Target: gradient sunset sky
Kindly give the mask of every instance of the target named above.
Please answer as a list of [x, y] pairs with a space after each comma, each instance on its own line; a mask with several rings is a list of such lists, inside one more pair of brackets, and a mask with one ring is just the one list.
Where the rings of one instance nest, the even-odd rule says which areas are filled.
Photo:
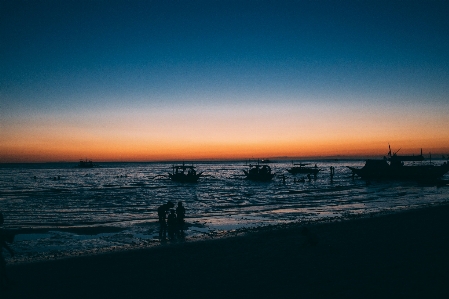
[[403, 153], [419, 153], [420, 147], [425, 152], [449, 154], [449, 1], [116, 1], [0, 1], [0, 162], [75, 161], [86, 158], [96, 161], [137, 161], [256, 158], [285, 156], [294, 157], [349, 155], [386, 155], [389, 144]]

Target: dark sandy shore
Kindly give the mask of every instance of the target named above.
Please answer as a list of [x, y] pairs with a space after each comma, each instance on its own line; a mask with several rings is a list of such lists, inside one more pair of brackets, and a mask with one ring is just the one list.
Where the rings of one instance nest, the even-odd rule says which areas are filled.
[[220, 298], [449, 298], [449, 206], [445, 205], [371, 218], [308, 226], [308, 232], [300, 225], [278, 228], [266, 229], [240, 237], [162, 246], [157, 248], [66, 259], [62, 260], [9, 266], [8, 271], [15, 283], [10, 290], [0, 292], [0, 298]]

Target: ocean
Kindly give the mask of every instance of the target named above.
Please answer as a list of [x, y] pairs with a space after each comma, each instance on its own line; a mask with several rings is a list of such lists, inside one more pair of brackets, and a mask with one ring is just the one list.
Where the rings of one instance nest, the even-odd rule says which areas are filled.
[[[197, 183], [179, 183], [170, 181], [167, 177], [172, 168], [172, 163], [97, 163], [102, 167], [94, 168], [78, 168], [75, 163], [0, 164], [0, 208], [5, 218], [4, 228], [16, 234], [12, 247], [16, 253], [15, 257], [7, 259], [9, 263], [19, 263], [162, 245], [158, 237], [157, 207], [169, 200], [175, 203], [182, 201], [186, 209], [186, 235], [183, 242], [216, 238], [262, 226], [292, 223], [308, 223], [322, 221], [332, 221], [388, 213], [449, 202], [449, 188], [410, 182], [366, 182], [358, 178], [352, 178], [351, 171], [345, 166], [362, 167], [365, 163], [361, 160], [317, 160], [304, 162], [322, 169], [317, 177], [309, 180], [303, 174], [291, 175], [286, 170], [292, 166], [292, 161], [274, 161], [269, 165], [277, 175], [271, 182], [252, 182], [244, 179], [243, 170], [248, 168], [247, 162], [194, 162], [196, 170], [205, 174]], [[335, 174], [331, 180], [330, 166], [335, 167]], [[443, 179], [449, 179], [448, 173]], [[281, 178], [285, 174], [285, 183]], [[305, 181], [298, 182], [303, 177]]]

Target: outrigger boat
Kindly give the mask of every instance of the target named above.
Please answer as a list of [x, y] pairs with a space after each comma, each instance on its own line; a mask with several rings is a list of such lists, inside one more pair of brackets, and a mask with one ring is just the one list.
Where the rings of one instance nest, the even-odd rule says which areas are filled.
[[259, 164], [259, 163], [255, 165], [250, 164], [249, 166], [249, 170], [243, 170], [244, 173], [246, 177], [246, 179], [257, 181], [271, 181], [271, 180], [275, 175], [275, 174], [271, 172], [271, 167], [265, 164]]
[[200, 177], [203, 173], [201, 172], [197, 174], [194, 166], [187, 166], [183, 163], [182, 165], [173, 165], [172, 168], [172, 173], [168, 173], [169, 178], [173, 181], [179, 182], [183, 182], [192, 183], [197, 182]]
[[286, 171], [290, 172], [288, 173], [295, 174], [301, 173], [306, 174], [313, 174], [315, 177], [321, 169], [318, 168], [316, 164], [315, 165], [314, 167], [305, 167], [310, 164], [304, 163], [293, 163], [293, 167], [292, 167]]
[[403, 162], [421, 162], [425, 160], [421, 149], [421, 154], [416, 156], [398, 156], [397, 153], [391, 154], [391, 148], [387, 156], [382, 159], [374, 159], [366, 160], [366, 164], [361, 168], [356, 168], [347, 166], [352, 172], [353, 176], [356, 175], [367, 180], [373, 179], [380, 180], [408, 180], [429, 181], [436, 180], [440, 178], [449, 171], [449, 165], [446, 161], [441, 165], [427, 164], [421, 163], [417, 165]]

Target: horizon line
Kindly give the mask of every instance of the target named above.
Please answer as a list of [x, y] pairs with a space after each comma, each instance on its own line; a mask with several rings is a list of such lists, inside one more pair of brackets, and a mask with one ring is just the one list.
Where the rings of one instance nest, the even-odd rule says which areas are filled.
[[[279, 161], [285, 162], [286, 161], [297, 161], [304, 160], [302, 161], [315, 160], [363, 160], [376, 158], [381, 159], [388, 155], [384, 155], [373, 154], [369, 155], [336, 155], [314, 156], [278, 156], [259, 158], [203, 158], [181, 159], [166, 159], [144, 160], [99, 160], [87, 159], [89, 161], [96, 163], [183, 163], [190, 164], [188, 163], [209, 162], [255, 162], [263, 160], [267, 160], [271, 163], [275, 163]], [[0, 162], [0, 164], [34, 164], [57, 163], [77, 163], [82, 160], [85, 161], [86, 159], [78, 159], [74, 161], [63, 160], [55, 161], [22, 161]], [[449, 159], [449, 154], [436, 153], [438, 154], [432, 154], [426, 160], [436, 159], [437, 160], [444, 160]]]

